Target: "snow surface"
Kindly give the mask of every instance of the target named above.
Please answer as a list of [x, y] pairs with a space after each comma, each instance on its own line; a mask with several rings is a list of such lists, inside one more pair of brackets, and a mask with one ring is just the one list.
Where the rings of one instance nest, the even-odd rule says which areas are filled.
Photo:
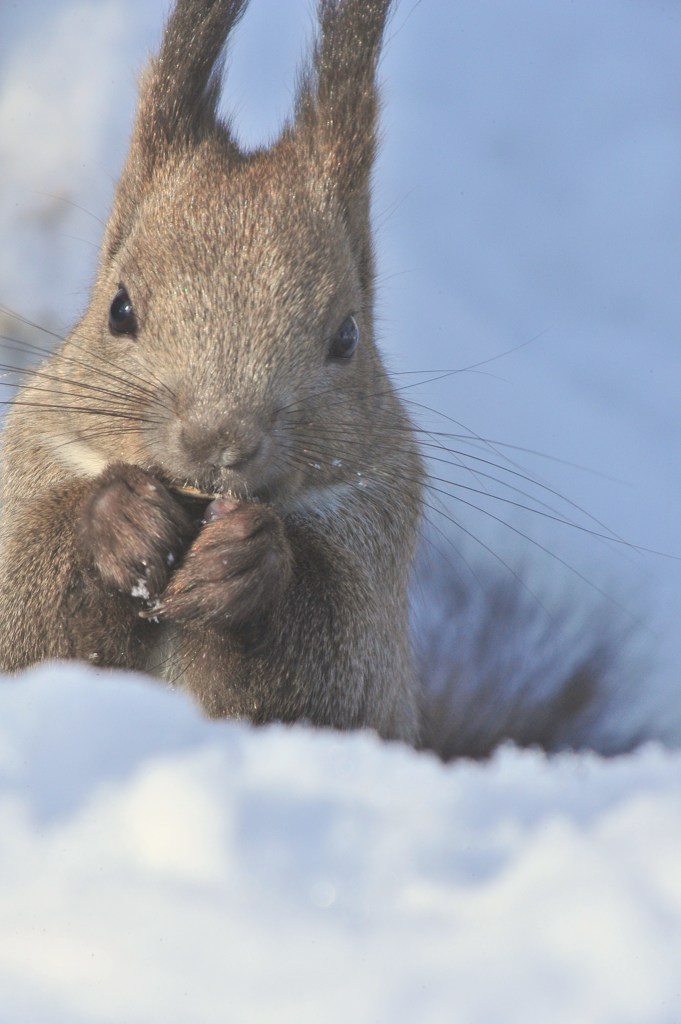
[[432, 758], [363, 734], [346, 736], [278, 726], [263, 729], [202, 720], [184, 697], [132, 676], [97, 676], [90, 668], [45, 667], [0, 688], [0, 1020], [9, 1024], [167, 1024], [289, 1021], [298, 1024], [402, 1024], [461, 1021], [471, 1024], [603, 1024], [676, 1024], [681, 1018], [681, 754], [650, 746], [629, 757], [605, 761], [591, 755], [553, 757], [505, 748], [489, 763], [460, 762], [445, 769]]
[[[681, 754], [654, 747], [612, 761], [504, 750], [489, 763], [450, 765], [372, 739], [202, 721], [185, 698], [144, 682], [49, 667], [0, 689], [0, 1023], [43, 1024], [315, 1021], [400, 1022], [677, 1024], [681, 1019]], [[385, 57], [385, 142], [377, 174], [381, 328], [387, 360], [396, 372], [476, 368], [404, 393], [464, 424], [473, 434], [550, 454], [556, 463], [509, 449], [510, 458], [632, 543], [679, 556], [681, 503], [679, 248], [681, 237], [681, 6], [660, 0], [420, 2], [402, 0]], [[139, 62], [159, 38], [164, 0], [25, 0], [0, 6], [0, 304], [64, 331], [86, 302], [101, 229], [128, 138]], [[647, 622], [640, 645], [655, 649], [657, 664], [639, 685], [667, 721], [667, 740], [680, 739], [681, 564], [626, 549], [490, 501], [485, 507], [540, 543]], [[249, 145], [272, 136], [290, 104], [294, 67], [310, 22], [310, 0], [254, 1], [235, 45], [227, 100]], [[570, 590], [580, 606], [595, 592], [558, 561], [486, 516], [449, 499], [449, 512], [505, 560], [529, 565], [539, 584]], [[460, 431], [457, 425], [414, 409], [435, 430]], [[486, 477], [460, 476], [464, 485], [490, 486]], [[21, 329], [6, 319], [1, 333], [17, 336]]]

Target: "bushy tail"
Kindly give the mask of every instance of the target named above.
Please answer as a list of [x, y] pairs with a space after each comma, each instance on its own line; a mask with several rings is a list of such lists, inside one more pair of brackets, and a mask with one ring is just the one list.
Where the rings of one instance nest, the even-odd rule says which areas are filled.
[[455, 567], [424, 542], [417, 562], [412, 601], [412, 629], [423, 698], [423, 746], [446, 760], [461, 756], [484, 758], [504, 741], [556, 751], [564, 749], [589, 749], [608, 755], [622, 753], [657, 735], [653, 714], [646, 708], [643, 681], [648, 671], [634, 630], [609, 606], [594, 608], [595, 601], [551, 602], [526, 589], [521, 575], [481, 568], [473, 582], [456, 574]]

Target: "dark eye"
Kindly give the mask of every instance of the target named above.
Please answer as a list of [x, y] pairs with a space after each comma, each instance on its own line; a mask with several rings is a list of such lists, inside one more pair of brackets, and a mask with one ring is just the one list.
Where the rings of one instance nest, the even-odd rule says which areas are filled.
[[120, 286], [114, 297], [109, 310], [109, 328], [113, 334], [124, 335], [134, 335], [137, 329], [137, 321], [132, 303], [125, 287]]
[[358, 345], [360, 338], [360, 329], [354, 316], [350, 315], [343, 322], [330, 344], [328, 355], [330, 359], [349, 359], [354, 353]]

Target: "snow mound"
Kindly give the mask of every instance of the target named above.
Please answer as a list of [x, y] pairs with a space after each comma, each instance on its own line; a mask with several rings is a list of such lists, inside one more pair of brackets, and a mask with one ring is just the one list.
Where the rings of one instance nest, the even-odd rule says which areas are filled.
[[13, 1024], [178, 1024], [234, 1021], [363, 1022], [593, 1022], [668, 1024], [681, 1019], [681, 870], [681, 754], [651, 746], [618, 760], [503, 749], [490, 762], [448, 765], [367, 734], [346, 735], [278, 726], [256, 730], [242, 723], [205, 721], [185, 697], [141, 678], [66, 665], [44, 667], [0, 686], [0, 1018]]

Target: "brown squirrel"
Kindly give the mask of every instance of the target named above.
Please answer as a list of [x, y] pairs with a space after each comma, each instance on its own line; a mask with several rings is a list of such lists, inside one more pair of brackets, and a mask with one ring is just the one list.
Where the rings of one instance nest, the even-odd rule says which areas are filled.
[[[513, 695], [508, 715], [489, 713], [500, 674], [494, 665], [474, 699], [465, 690], [466, 668], [434, 618], [417, 632], [433, 663], [441, 656], [448, 687], [459, 687], [459, 714], [423, 702], [424, 687], [410, 647], [409, 586], [422, 516], [424, 471], [414, 429], [382, 365], [374, 340], [374, 268], [370, 214], [370, 181], [376, 146], [378, 100], [375, 73], [392, 0], [319, 0], [317, 44], [298, 86], [295, 114], [272, 147], [244, 154], [217, 113], [224, 48], [249, 0], [177, 0], [160, 48], [143, 77], [131, 145], [104, 238], [90, 305], [70, 336], [26, 381], [6, 422], [0, 539], [0, 668], [9, 672], [48, 658], [69, 658], [148, 671], [190, 690], [210, 715], [376, 729], [381, 736], [432, 746], [444, 756], [486, 753], [505, 737], [549, 747], [580, 741], [564, 727], [592, 703], [606, 655], [600, 643], [571, 665], [546, 705]], [[499, 619], [516, 626], [503, 593], [483, 619], [475, 650], [492, 649]], [[456, 591], [446, 613], [466, 622], [463, 594]]]
[[321, 0], [318, 43], [298, 90], [295, 116], [272, 147], [245, 155], [216, 115], [222, 52], [248, 0], [177, 0], [158, 54], [144, 74], [130, 151], [119, 182], [89, 306], [69, 337], [25, 384], [5, 430], [0, 567], [0, 666], [9, 671], [49, 658], [74, 658], [161, 673], [192, 691], [210, 714], [263, 720], [301, 720], [342, 728], [371, 726], [383, 736], [415, 741], [418, 733], [417, 688], [408, 639], [408, 579], [420, 518], [421, 461], [408, 419], [383, 369], [373, 338], [374, 273], [369, 210], [370, 175], [376, 146], [376, 68], [390, 0]]

